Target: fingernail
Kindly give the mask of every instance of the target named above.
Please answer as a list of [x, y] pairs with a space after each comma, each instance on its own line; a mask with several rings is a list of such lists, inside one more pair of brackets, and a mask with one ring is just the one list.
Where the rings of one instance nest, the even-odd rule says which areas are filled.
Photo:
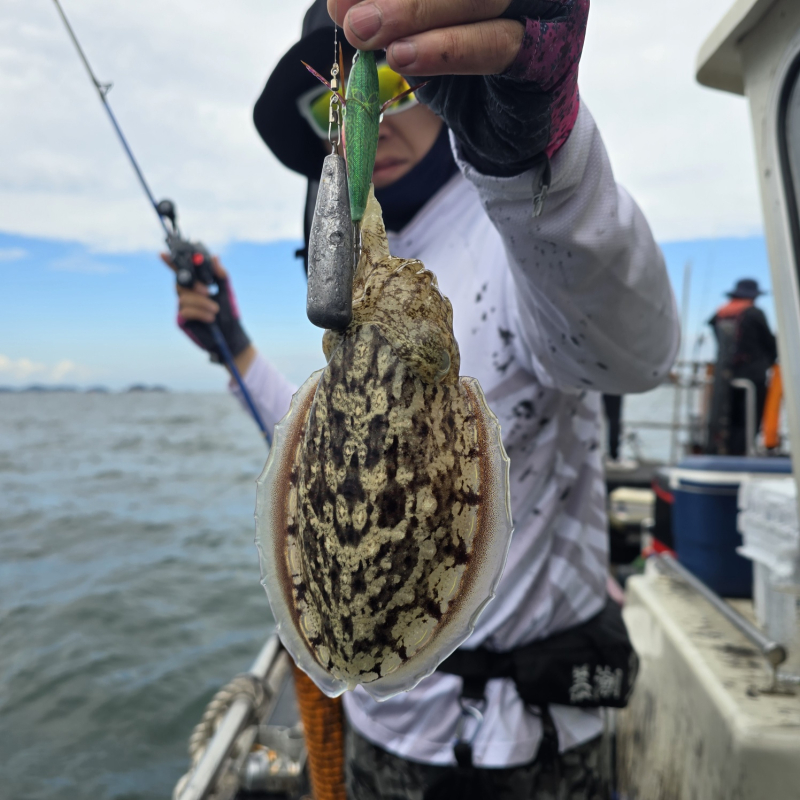
[[396, 66], [400, 68], [407, 67], [414, 63], [417, 58], [417, 47], [415, 43], [410, 41], [401, 41], [393, 44], [391, 50], [391, 54]]
[[370, 39], [380, 30], [382, 23], [382, 17], [379, 8], [373, 4], [368, 4], [355, 7], [350, 11], [347, 17], [348, 24], [350, 28], [362, 41], [366, 41]]

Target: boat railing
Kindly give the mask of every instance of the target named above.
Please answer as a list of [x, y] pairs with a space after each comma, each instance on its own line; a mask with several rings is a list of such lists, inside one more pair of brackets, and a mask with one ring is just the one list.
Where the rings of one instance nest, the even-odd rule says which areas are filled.
[[756, 447], [755, 443], [757, 426], [757, 402], [756, 387], [753, 381], [740, 378], [731, 381], [731, 386], [745, 391], [746, 399], [746, 429], [747, 455], [752, 456], [756, 455]]
[[773, 685], [777, 680], [777, 668], [788, 658], [785, 646], [774, 641], [751, 622], [740, 614], [669, 554], [664, 553], [653, 558], [662, 571], [675, 577], [687, 584], [698, 593], [757, 647], [770, 666], [773, 678]]
[[[282, 646], [277, 635], [273, 634], [267, 641], [244, 678], [257, 688], [256, 692], [241, 691], [237, 693], [234, 686], [230, 700], [220, 708], [221, 719], [215, 720], [206, 719], [208, 712], [201, 724], [216, 725], [216, 729], [205, 745], [191, 755], [195, 762], [191, 769], [177, 785], [173, 794], [174, 800], [205, 800], [213, 795], [216, 800], [234, 796], [240, 782], [239, 777], [246, 758], [257, 738], [259, 722], [270, 717], [291, 674], [291, 659]], [[225, 785], [231, 786], [231, 791], [225, 792]], [[213, 709], [214, 700], [208, 709]]]
[[[668, 463], [677, 463], [683, 455], [706, 452], [712, 389], [714, 382], [714, 363], [700, 360], [680, 360], [675, 363], [669, 377], [659, 388], [674, 390], [671, 416], [649, 419], [645, 419], [641, 413], [634, 419], [624, 419], [625, 438], [641, 461], [643, 447], [636, 432], [659, 431], [670, 434]], [[731, 382], [732, 386], [744, 392], [745, 402], [746, 440], [749, 444], [747, 456], [766, 455], [766, 449], [758, 444], [757, 433], [758, 429], [756, 388], [752, 381], [744, 379], [736, 379]]]
[[[677, 463], [680, 459], [682, 450], [689, 452], [697, 452], [702, 449], [705, 441], [708, 410], [710, 406], [710, 395], [713, 382], [713, 363], [701, 360], [680, 360], [675, 362], [669, 376], [658, 389], [674, 391], [674, 397], [671, 402], [671, 414], [656, 413], [652, 419], [645, 419], [640, 412], [634, 419], [624, 418], [623, 423], [625, 440], [631, 448], [638, 462], [659, 463]], [[669, 443], [659, 449], [663, 452], [654, 459], [652, 454], [646, 454], [644, 443], [638, 433], [648, 431], [670, 433]]]

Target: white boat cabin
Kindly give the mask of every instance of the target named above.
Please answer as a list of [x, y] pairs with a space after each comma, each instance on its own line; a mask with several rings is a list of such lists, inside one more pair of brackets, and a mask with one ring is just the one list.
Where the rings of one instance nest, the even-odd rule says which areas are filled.
[[697, 64], [697, 79], [702, 85], [746, 96], [750, 105], [767, 242], [778, 322], [778, 339], [792, 452], [800, 453], [800, 301], [800, 116], [800, 4], [795, 0], [738, 0], [702, 46]]

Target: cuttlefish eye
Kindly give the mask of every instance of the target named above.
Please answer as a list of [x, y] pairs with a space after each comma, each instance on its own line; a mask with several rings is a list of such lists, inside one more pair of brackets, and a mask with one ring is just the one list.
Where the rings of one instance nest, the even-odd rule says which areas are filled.
[[451, 365], [451, 359], [449, 354], [447, 351], [443, 351], [440, 361], [439, 370], [436, 376], [436, 380], [437, 382], [444, 378], [449, 373]]

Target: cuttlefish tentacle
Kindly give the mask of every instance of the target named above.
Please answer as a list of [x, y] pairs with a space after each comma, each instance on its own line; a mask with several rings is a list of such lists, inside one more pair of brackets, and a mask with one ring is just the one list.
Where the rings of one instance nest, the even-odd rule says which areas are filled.
[[418, 262], [390, 257], [379, 206], [371, 194], [363, 220], [363, 247], [354, 282], [353, 321], [344, 332], [326, 332], [323, 343], [328, 365], [310, 377], [294, 397], [289, 412], [276, 429], [272, 451], [258, 483], [257, 538], [264, 582], [283, 642], [296, 661], [328, 695], [335, 696], [360, 684], [379, 701], [412, 688], [469, 636], [482, 609], [495, 594], [512, 534], [507, 460], [497, 420], [488, 407], [477, 380], [459, 377], [460, 356], [452, 330], [452, 306], [439, 290], [435, 277]]

